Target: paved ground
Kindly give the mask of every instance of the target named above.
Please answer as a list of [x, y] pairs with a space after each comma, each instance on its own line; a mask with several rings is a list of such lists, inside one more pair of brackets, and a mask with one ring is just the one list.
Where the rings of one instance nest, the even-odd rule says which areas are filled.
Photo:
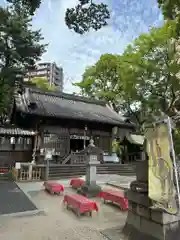
[[[104, 175], [97, 174], [97, 183], [101, 185], [104, 184], [110, 183], [115, 185], [119, 185], [123, 186], [128, 187], [130, 183], [131, 182], [135, 180], [135, 177], [133, 176], [122, 176], [114, 174], [102, 174]], [[25, 192], [30, 191], [36, 191], [42, 189], [43, 189], [43, 187], [42, 182], [37, 182], [35, 183], [18, 183], [19, 187], [25, 191]], [[65, 187], [68, 187], [70, 179], [63, 179], [55, 181], [64, 184]], [[80, 177], [83, 179], [85, 179], [85, 176]]]
[[112, 186], [115, 187], [126, 190], [129, 189], [130, 185], [131, 182], [136, 180], [136, 177], [134, 176], [119, 176], [119, 178], [113, 178], [107, 182], [107, 184]]
[[[18, 184], [23, 190], [26, 194], [28, 193], [33, 201], [37, 207], [45, 212], [45, 215], [41, 214], [29, 217], [28, 216], [20, 217], [0, 217], [0, 239], [11, 240], [17, 239], [22, 240], [26, 239], [27, 240], [74, 240], [110, 240], [103, 236], [100, 232], [113, 227], [117, 227], [121, 228], [124, 224], [126, 219], [127, 214], [120, 211], [119, 207], [108, 204], [103, 204], [98, 198], [96, 201], [98, 205], [100, 210], [98, 213], [94, 212], [92, 218], [87, 216], [83, 216], [79, 219], [71, 210], [67, 210], [64, 206], [62, 202], [64, 196], [52, 196], [42, 190], [43, 186], [42, 182], [37, 183], [22, 183]], [[113, 188], [104, 184], [111, 179], [113, 179], [112, 175], [104, 176], [103, 177], [99, 176], [97, 182], [106, 188]], [[65, 186], [65, 191], [70, 193], [75, 192], [69, 186], [69, 180], [60, 180]], [[117, 179], [120, 179], [116, 176], [113, 176]]]
[[33, 211], [38, 209], [35, 206], [29, 199], [21, 189], [13, 182], [0, 182], [0, 191], [1, 189], [0, 198], [0, 214], [10, 214], [15, 213], [29, 211]]
[[[30, 194], [33, 200], [37, 206], [41, 209], [45, 211], [46, 215], [44, 217], [43, 215], [37, 216], [13, 218], [0, 218], [0, 239], [12, 240], [16, 239], [21, 240], [27, 239], [25, 240], [54, 240], [58, 239], [65, 240], [65, 239], [70, 240], [101, 240], [106, 238], [101, 235], [100, 231], [111, 227], [123, 225], [125, 221], [126, 217], [126, 213], [121, 212], [118, 207], [110, 205], [106, 205], [100, 202], [100, 200], [96, 200], [99, 206], [100, 210], [98, 214], [94, 211], [93, 217], [83, 216], [79, 219], [71, 210], [67, 210], [64, 206], [62, 202], [63, 196], [52, 196], [47, 193], [43, 191], [37, 192], [31, 192]], [[74, 192], [71, 188], [66, 188], [66, 192]]]

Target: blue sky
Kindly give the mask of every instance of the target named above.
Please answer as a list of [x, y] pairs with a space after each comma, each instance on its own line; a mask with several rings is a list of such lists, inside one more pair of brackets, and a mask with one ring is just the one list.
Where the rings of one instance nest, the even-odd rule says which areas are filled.
[[[33, 27], [42, 29], [42, 33], [44, 36], [44, 41], [49, 44], [47, 51], [43, 56], [41, 60], [50, 61], [55, 61], [56, 63], [64, 68], [64, 91], [71, 92], [78, 90], [73, 87], [71, 83], [81, 80], [81, 76], [87, 66], [94, 64], [103, 53], [122, 53], [125, 47], [136, 37], [141, 33], [148, 31], [150, 26], [157, 26], [161, 25], [163, 21], [161, 13], [157, 6], [157, 0], [96, 0], [96, 2], [104, 1], [108, 5], [111, 11], [111, 19], [108, 26], [97, 32], [92, 31], [82, 36], [70, 31], [65, 24], [64, 20], [65, 10], [69, 7], [75, 6], [78, 1], [76, 0], [44, 0], [36, 14], [33, 20]], [[1, 4], [4, 0], [0, 0]]]

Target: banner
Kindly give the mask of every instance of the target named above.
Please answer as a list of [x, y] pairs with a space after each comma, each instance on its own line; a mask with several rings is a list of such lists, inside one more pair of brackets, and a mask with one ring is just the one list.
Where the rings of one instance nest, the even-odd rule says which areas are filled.
[[146, 128], [145, 135], [147, 143], [147, 153], [149, 157], [149, 197], [153, 203], [153, 207], [163, 209], [168, 212], [173, 214], [177, 214], [176, 191], [174, 184], [173, 175], [174, 177], [173, 170], [173, 165], [172, 160], [170, 156], [170, 146], [168, 128], [167, 124], [163, 123], [160, 123], [151, 128]]

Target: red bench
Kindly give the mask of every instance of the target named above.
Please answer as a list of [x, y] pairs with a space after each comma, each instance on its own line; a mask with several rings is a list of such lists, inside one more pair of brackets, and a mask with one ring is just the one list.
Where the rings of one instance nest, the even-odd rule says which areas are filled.
[[64, 198], [63, 202], [67, 204], [66, 205], [68, 209], [71, 208], [75, 211], [78, 216], [79, 216], [83, 213], [89, 213], [91, 217], [92, 216], [92, 212], [93, 210], [98, 211], [98, 207], [96, 203], [96, 202], [93, 201], [81, 195], [76, 194], [68, 195], [68, 194], [64, 196]]
[[55, 182], [49, 181], [45, 181], [44, 184], [45, 190], [52, 194], [61, 194], [59, 193], [64, 192], [64, 186], [61, 184]]
[[73, 179], [71, 179], [70, 184], [72, 187], [72, 188], [77, 189], [83, 184], [86, 182], [82, 179], [76, 178]]
[[97, 196], [104, 199], [104, 203], [106, 203], [106, 201], [110, 201], [114, 203], [117, 203], [120, 207], [120, 209], [125, 211], [126, 210], [128, 209], [128, 201], [124, 196], [124, 194], [120, 191], [108, 189], [106, 190], [104, 190]]

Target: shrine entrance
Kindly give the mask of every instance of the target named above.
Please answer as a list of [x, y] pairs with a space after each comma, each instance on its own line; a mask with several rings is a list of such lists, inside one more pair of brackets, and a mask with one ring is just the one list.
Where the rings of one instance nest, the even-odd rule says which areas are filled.
[[70, 151], [74, 152], [78, 152], [82, 150], [86, 147], [88, 146], [89, 142], [89, 137], [82, 136], [72, 135], [70, 137]]

